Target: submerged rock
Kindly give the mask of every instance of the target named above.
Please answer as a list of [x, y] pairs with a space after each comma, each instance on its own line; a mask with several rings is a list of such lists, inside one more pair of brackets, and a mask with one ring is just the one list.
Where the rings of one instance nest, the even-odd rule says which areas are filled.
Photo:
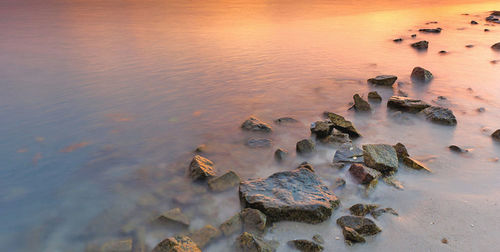
[[335, 145], [347, 143], [351, 143], [352, 142], [348, 134], [339, 132], [334, 132], [325, 138], [320, 140], [322, 144], [330, 144]]
[[159, 243], [152, 251], [153, 252], [201, 252], [200, 248], [188, 237], [186, 236], [178, 236], [174, 237], [171, 237], [164, 240]]
[[353, 229], [357, 232], [362, 235], [374, 235], [380, 232], [381, 232], [381, 230], [373, 221], [369, 219], [364, 217], [354, 216], [343, 216], [336, 220], [338, 225], [342, 228], [348, 227]]
[[286, 149], [279, 148], [275, 151], [274, 156], [275, 160], [279, 162], [280, 162], [284, 161], [287, 157], [288, 155], [288, 151], [284, 150]]
[[500, 42], [497, 43], [491, 46], [492, 49], [496, 50], [500, 50]]
[[251, 148], [264, 148], [271, 147], [272, 143], [272, 140], [264, 138], [249, 138], [245, 144], [245, 145]]
[[496, 130], [494, 133], [493, 132], [491, 136], [494, 140], [499, 141], [500, 141], [500, 129]]
[[389, 213], [396, 216], [400, 216], [399, 215], [394, 209], [390, 208], [385, 208], [383, 209], [378, 209], [371, 212], [371, 215], [376, 219], [382, 215], [382, 214]]
[[353, 96], [354, 102], [354, 108], [358, 111], [370, 111], [371, 109], [371, 107], [369, 103], [365, 100], [358, 94], [356, 94]]
[[203, 153], [207, 151], [207, 146], [204, 144], [199, 145], [197, 148], [196, 148], [194, 152], [197, 153]]
[[224, 175], [209, 180], [208, 183], [210, 190], [217, 192], [224, 191], [230, 188], [236, 187], [240, 182], [240, 177], [233, 171], [228, 171], [227, 173], [223, 174]]
[[229, 236], [232, 234], [240, 232], [243, 228], [243, 226], [241, 218], [240, 213], [237, 213], [237, 214], [233, 216], [224, 222], [219, 226], [219, 228], [223, 233], [225, 236]]
[[183, 225], [188, 226], [190, 225], [190, 221], [188, 217], [182, 213], [180, 208], [175, 208], [173, 209], [172, 209], [162, 213], [157, 219], [159, 222], [166, 223], [172, 222], [179, 223]]
[[344, 239], [349, 243], [363, 243], [365, 242], [365, 238], [358, 233], [357, 231], [350, 227], [346, 226], [344, 228], [343, 226], [343, 231]]
[[193, 180], [203, 179], [215, 176], [216, 172], [215, 173], [215, 168], [213, 162], [208, 159], [198, 155], [196, 155], [192, 160], [190, 164], [190, 175]]
[[296, 143], [296, 152], [299, 154], [308, 154], [312, 153], [315, 149], [315, 145], [313, 141], [309, 139], [304, 139]]
[[401, 38], [396, 38], [398, 39], [393, 39], [394, 42], [398, 43], [403, 41], [403, 39]]
[[427, 41], [421, 41], [413, 43], [412, 42], [411, 46], [416, 49], [419, 50], [427, 50], [428, 48], [428, 46], [429, 42]]
[[291, 117], [283, 117], [279, 118], [273, 121], [277, 124], [294, 123], [300, 122], [299, 121]]
[[472, 20], [470, 23], [473, 25], [477, 25], [479, 23], [476, 21]]
[[375, 179], [379, 179], [377, 178], [381, 176], [381, 174], [379, 171], [366, 167], [361, 164], [352, 164], [349, 169], [350, 174], [361, 184], [369, 184]]
[[373, 204], [355, 204], [349, 208], [351, 214], [355, 216], [361, 216], [361, 217], [365, 216], [373, 211], [379, 207], [379, 205]]
[[381, 75], [379, 76], [374, 77], [376, 78], [371, 78], [367, 80], [367, 82], [375, 85], [388, 86], [392, 86], [395, 82], [397, 80], [397, 76], [391, 75]]
[[102, 252], [132, 252], [133, 247], [133, 243], [131, 238], [128, 239], [111, 241], [104, 243], [101, 247], [99, 251]]
[[417, 81], [422, 83], [426, 83], [430, 82], [433, 78], [433, 76], [431, 72], [421, 67], [415, 67], [412, 71], [411, 75], [411, 79], [414, 81]]
[[258, 209], [264, 213], [270, 221], [295, 221], [309, 223], [319, 223], [329, 218], [334, 210], [339, 204], [339, 200], [322, 182], [317, 175], [307, 169], [299, 169], [292, 171], [278, 172], [265, 179], [259, 179], [249, 180], [241, 183], [239, 191], [241, 201], [245, 207]]
[[397, 144], [393, 146], [397, 154], [399, 162], [404, 160], [404, 158], [409, 157], [409, 154], [405, 146], [401, 143], [397, 143]]
[[244, 121], [241, 127], [242, 129], [250, 131], [270, 132], [272, 131], [272, 128], [268, 124], [253, 116], [251, 116], [251, 117]]
[[203, 248], [209, 244], [209, 243], [218, 238], [221, 234], [220, 230], [210, 225], [207, 225], [202, 228], [192, 232], [187, 236], [191, 238], [191, 240], [197, 244], [199, 248]]
[[431, 106], [431, 105], [421, 100], [398, 96], [393, 96], [388, 100], [387, 105], [389, 108], [394, 109], [405, 112], [413, 113], [417, 113]]
[[344, 133], [347, 133], [352, 138], [360, 137], [361, 135], [354, 126], [352, 122], [345, 119], [344, 117], [334, 113], [330, 112], [326, 112], [327, 115], [332, 123], [334, 128]]
[[260, 234], [264, 232], [266, 225], [267, 219], [266, 215], [257, 209], [250, 208], [246, 208], [242, 210], [240, 215], [244, 226], [244, 230], [247, 232]]
[[383, 173], [394, 172], [392, 171], [397, 171], [398, 167], [398, 159], [397, 154], [395, 150], [391, 145], [383, 144], [368, 144], [362, 146], [363, 150], [363, 155], [365, 164], [369, 167], [373, 168]]
[[432, 106], [421, 111], [425, 115], [426, 119], [435, 123], [445, 125], [453, 126], [457, 124], [457, 121], [455, 116], [451, 110], [443, 107]]
[[316, 122], [311, 124], [310, 129], [311, 133], [316, 135], [317, 138], [324, 138], [326, 137], [332, 132], [333, 128], [332, 124], [328, 122], [324, 121], [316, 121]]
[[368, 100], [375, 102], [380, 102], [382, 101], [382, 97], [377, 93], [379, 92], [373, 91], [368, 93]]
[[408, 167], [417, 170], [423, 170], [421, 169], [428, 171], [428, 172], [432, 172], [432, 170], [420, 162], [410, 157], [406, 157], [403, 159], [403, 163]]
[[323, 246], [312, 241], [301, 239], [303, 240], [292, 240], [288, 242], [289, 246], [293, 247], [300, 251], [305, 252], [319, 252], [324, 250]]
[[274, 244], [250, 233], [246, 232], [245, 232], [238, 237], [237, 236], [236, 243], [236, 250], [242, 252], [274, 252], [276, 249]]
[[337, 150], [334, 155], [334, 157], [333, 162], [336, 163], [340, 162], [345, 163], [362, 163], [364, 162], [363, 155], [363, 150], [356, 146], [351, 143], [345, 143], [347, 144], [342, 144]]
[[316, 242], [320, 244], [323, 244], [324, 242], [324, 240], [322, 236], [318, 234], [315, 235], [311, 238]]
[[460, 147], [456, 145], [451, 145], [448, 147], [450, 150], [450, 151], [458, 153], [465, 153], [469, 151], [464, 149], [463, 149]]
[[436, 28], [427, 28], [419, 29], [420, 32], [429, 33], [440, 33], [442, 30], [442, 28], [438, 28], [440, 27]]

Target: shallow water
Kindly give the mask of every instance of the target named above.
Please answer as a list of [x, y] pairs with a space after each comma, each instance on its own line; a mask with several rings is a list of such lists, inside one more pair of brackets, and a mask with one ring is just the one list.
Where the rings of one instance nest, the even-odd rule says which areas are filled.
[[[280, 240], [279, 251], [287, 251], [286, 241], [321, 234], [326, 240], [326, 251], [388, 251], [495, 251], [496, 236], [500, 233], [500, 164], [492, 159], [500, 157], [500, 146], [488, 136], [500, 126], [500, 63], [492, 64], [500, 55], [489, 48], [500, 39], [500, 26], [485, 26], [484, 18], [490, 10], [499, 9], [498, 2], [467, 1], [308, 1], [108, 1], [7, 1], [0, 2], [0, 119], [0, 210], [0, 248], [4, 251], [82, 251], [87, 243], [124, 237], [121, 228], [130, 222], [146, 227], [146, 243], [150, 246], [180, 230], [152, 228], [145, 224], [152, 214], [180, 206], [193, 220], [191, 230], [207, 224], [218, 225], [240, 209], [236, 190], [216, 194], [207, 193], [204, 185], [192, 184], [185, 174], [194, 149], [200, 144], [208, 144], [207, 157], [214, 161], [220, 173], [232, 169], [244, 178], [265, 177], [277, 171], [290, 169], [305, 160], [294, 155], [284, 166], [273, 161], [274, 148], [283, 147], [293, 152], [296, 141], [309, 136], [308, 124], [319, 119], [324, 110], [337, 112], [352, 120], [363, 135], [356, 143], [405, 143], [413, 156], [419, 156], [433, 171], [433, 175], [401, 168], [396, 177], [406, 186], [402, 192], [380, 182], [373, 194], [364, 197], [348, 177], [345, 189], [335, 191], [343, 203], [330, 220], [318, 225], [287, 222], [274, 225], [265, 238]], [[458, 126], [453, 128], [435, 125], [409, 114], [408, 120], [393, 120], [384, 102], [399, 89], [375, 88], [366, 84], [366, 79], [380, 74], [396, 74], [402, 90], [411, 96], [430, 102], [440, 95], [445, 96], [458, 119]], [[350, 205], [361, 202], [372, 202], [396, 209], [400, 217], [382, 216], [377, 223], [384, 231], [364, 244], [347, 248], [335, 221]], [[249, 149], [242, 144], [251, 135], [240, 130], [241, 122], [251, 114], [270, 122], [278, 117], [291, 116], [300, 120], [298, 125], [274, 127], [272, 149]], [[385, 100], [368, 115], [348, 111], [353, 93], [365, 94], [376, 89]], [[328, 185], [337, 177], [346, 177], [344, 172], [325, 167], [332, 159], [334, 150], [324, 147], [311, 161]], [[411, 84], [409, 78], [412, 68], [418, 65], [431, 70], [436, 78], [428, 85]], [[207, 247], [205, 251], [227, 251], [234, 239], [222, 239]], [[429, 50], [422, 54], [408, 46], [418, 39], [430, 40]], [[472, 148], [467, 155], [452, 154], [446, 147], [451, 144]], [[417, 33], [420, 27], [443, 27], [440, 35]], [[399, 36], [405, 39], [402, 43], [391, 42]], [[478, 107], [487, 108], [485, 113], [475, 112]], [[441, 50], [450, 51], [446, 56], [437, 53]], [[481, 24], [470, 25], [472, 18]], [[450, 244], [440, 243], [445, 236]], [[416, 40], [409, 37], [417, 32]]]

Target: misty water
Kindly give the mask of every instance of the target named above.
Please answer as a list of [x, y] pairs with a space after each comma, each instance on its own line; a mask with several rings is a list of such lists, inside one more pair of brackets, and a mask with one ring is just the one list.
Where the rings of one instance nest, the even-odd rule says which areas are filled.
[[[208, 192], [205, 184], [192, 182], [186, 173], [194, 150], [200, 143], [208, 146], [205, 156], [215, 162], [219, 174], [234, 169], [243, 179], [266, 177], [277, 171], [290, 170], [307, 159], [326, 184], [331, 186], [337, 177], [346, 178], [347, 186], [334, 191], [342, 203], [329, 220], [315, 225], [292, 222], [275, 222], [264, 237], [281, 242], [278, 251], [290, 251], [286, 242], [292, 239], [310, 239], [315, 234], [322, 234], [326, 251], [498, 251], [494, 246], [500, 233], [500, 146], [490, 136], [500, 125], [500, 53], [492, 50], [491, 45], [500, 41], [500, 27], [484, 21], [490, 10], [500, 9], [498, 2], [476, 1], [320, 1], [28, 1], [0, 1], [0, 250], [5, 251], [84, 251], [88, 244], [130, 237], [123, 229], [128, 225], [143, 230], [146, 245], [151, 249], [161, 240], [184, 230], [168, 227], [151, 227], [148, 220], [156, 214], [178, 206], [191, 220], [190, 231], [208, 224], [217, 226], [240, 210], [237, 188], [221, 193]], [[336, 149], [321, 145], [313, 158], [295, 156], [295, 142], [310, 137], [309, 123], [322, 119], [322, 111], [332, 111], [352, 120], [363, 136], [354, 143], [404, 143], [412, 155], [433, 170], [433, 174], [402, 168], [395, 177], [405, 186], [403, 191], [381, 182], [368, 196], [343, 171], [329, 167]], [[361, 245], [347, 246], [335, 219], [348, 213], [347, 207], [360, 202], [378, 204], [396, 209], [400, 216], [383, 215], [376, 223], [384, 230]], [[457, 127], [440, 126], [410, 114], [395, 119], [386, 108], [387, 99], [400, 90], [412, 97], [452, 109], [458, 120]], [[241, 123], [252, 114], [269, 123], [280, 117], [290, 116], [299, 120], [298, 125], [274, 126], [271, 148], [252, 149], [244, 145], [247, 138], [264, 136], [241, 131]], [[372, 113], [361, 114], [349, 109], [353, 94], [365, 95], [374, 89], [382, 95], [383, 103], [373, 105]], [[414, 66], [426, 67], [435, 75], [434, 81], [425, 85], [411, 83], [410, 74]], [[398, 82], [392, 89], [367, 85], [366, 79], [383, 74], [398, 75]], [[232, 251], [235, 235], [212, 242], [204, 251]], [[280, 147], [290, 150], [289, 160], [281, 165], [274, 161], [273, 151]], [[409, 44], [423, 39], [430, 41], [427, 52], [417, 52]], [[452, 153], [447, 147], [453, 144], [470, 150], [465, 154]], [[443, 28], [441, 34], [422, 34], [418, 28]], [[400, 37], [404, 39], [400, 44], [391, 41]], [[447, 101], [438, 101], [437, 96], [445, 96]]]

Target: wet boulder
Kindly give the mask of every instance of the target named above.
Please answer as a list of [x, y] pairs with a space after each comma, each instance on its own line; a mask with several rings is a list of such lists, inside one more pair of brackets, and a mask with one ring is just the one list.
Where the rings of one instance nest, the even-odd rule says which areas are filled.
[[379, 92], [373, 91], [368, 93], [368, 100], [372, 101], [373, 102], [380, 102], [382, 101], [382, 97], [377, 93]]
[[428, 48], [428, 46], [429, 42], [427, 41], [421, 41], [413, 43], [412, 42], [411, 47], [412, 47], [418, 50], [427, 50]]
[[356, 216], [343, 216], [336, 220], [338, 225], [342, 228], [348, 227], [353, 229], [357, 232], [362, 235], [374, 235], [382, 231], [381, 230], [371, 219], [369, 219], [364, 217]]
[[421, 111], [421, 113], [425, 115], [426, 119], [432, 122], [439, 124], [451, 126], [455, 126], [457, 123], [456, 117], [455, 116], [451, 110], [447, 108], [435, 106], [432, 106]]
[[417, 99], [413, 99], [405, 97], [397, 96], [393, 96], [388, 100], [387, 105], [387, 107], [397, 110], [405, 112], [413, 113], [417, 113], [431, 106], [431, 105], [423, 101]]
[[324, 250], [323, 246], [315, 242], [307, 240], [301, 239], [299, 240], [292, 240], [287, 243], [290, 246], [302, 252], [319, 252]]
[[500, 141], [500, 129], [496, 130], [494, 133], [493, 132], [491, 136], [494, 140], [499, 141]]
[[397, 80], [397, 76], [391, 75], [380, 75], [373, 78], [371, 78], [367, 80], [368, 83], [376, 85], [385, 86], [392, 86], [395, 82]]
[[274, 157], [276, 161], [281, 162], [285, 160], [288, 156], [288, 151], [284, 150], [286, 149], [279, 148], [275, 151], [274, 156]]
[[356, 94], [353, 96], [354, 102], [354, 107], [356, 110], [357, 111], [370, 111], [371, 109], [371, 107], [369, 103], [365, 100], [358, 94]]
[[214, 165], [214, 163], [208, 159], [198, 155], [196, 155], [192, 160], [189, 167], [190, 175], [193, 180], [203, 179], [215, 176], [216, 172]]
[[331, 215], [333, 211], [339, 204], [339, 200], [318, 177], [314, 173], [307, 169], [295, 169], [297, 170], [280, 172], [274, 174], [265, 179], [256, 179], [245, 181], [240, 184], [239, 192], [240, 198], [244, 206], [257, 209], [264, 213], [270, 221], [295, 221], [309, 223], [319, 223], [328, 219]]
[[189, 237], [185, 236], [178, 236], [174, 237], [171, 237], [164, 240], [159, 243], [152, 251], [153, 252], [201, 252], [201, 250]]
[[208, 181], [208, 185], [211, 191], [219, 192], [224, 191], [237, 186], [240, 182], [240, 177], [233, 171], [229, 171], [221, 176], [211, 179]]
[[324, 121], [317, 121], [313, 123], [312, 123], [310, 127], [310, 129], [311, 133], [316, 135], [317, 138], [324, 138], [328, 136], [332, 131], [333, 130], [333, 126], [330, 122]]
[[495, 50], [500, 50], [500, 42], [496, 43], [490, 47]]
[[199, 248], [203, 248], [207, 246], [209, 243], [218, 238], [221, 234], [220, 230], [210, 225], [206, 225], [200, 229], [194, 231], [187, 235], [190, 237], [193, 242], [197, 244]]
[[422, 83], [426, 83], [430, 82], [433, 78], [433, 76], [431, 72], [421, 67], [415, 67], [412, 71], [411, 75], [411, 79], [414, 81], [420, 82]]
[[362, 163], [364, 162], [363, 155], [363, 150], [356, 146], [351, 143], [345, 143], [340, 146], [335, 153], [334, 156], [333, 162], [336, 163]]
[[391, 145], [383, 144], [368, 144], [362, 146], [363, 150], [363, 155], [365, 164], [369, 167], [377, 170], [383, 173], [394, 172], [392, 171], [397, 171], [399, 165], [398, 160], [397, 154], [395, 150]]
[[312, 140], [308, 139], [304, 139], [296, 143], [296, 152], [299, 154], [308, 154], [312, 153], [315, 149], [315, 144]]
[[243, 122], [243, 123], [241, 127], [242, 129], [250, 131], [269, 132], [273, 131], [272, 130], [271, 126], [257, 118], [253, 116], [252, 116]]
[[257, 209], [250, 208], [246, 208], [242, 210], [240, 215], [244, 226], [244, 230], [251, 233], [260, 234], [264, 232], [266, 226], [267, 220], [267, 216]]
[[365, 165], [359, 164], [351, 164], [350, 168], [349, 169], [350, 174], [355, 178], [358, 183], [363, 184], [370, 184], [373, 180], [378, 179], [381, 175], [382, 174], [378, 171], [364, 166]]
[[244, 233], [237, 237], [235, 247], [236, 245], [236, 251], [245, 252], [272, 252], [276, 251], [276, 246], [277, 245], [272, 242], [263, 239], [257, 236], [247, 232], [244, 232]]
[[181, 209], [179, 208], [175, 208], [164, 212], [157, 218], [157, 221], [161, 223], [168, 223], [173, 222], [188, 226], [190, 225], [190, 221], [188, 217], [182, 213]]
[[373, 211], [379, 207], [378, 205], [374, 204], [355, 204], [349, 208], [351, 214], [355, 216], [361, 216], [361, 217], [365, 216]]
[[245, 144], [245, 145], [251, 148], [267, 148], [272, 146], [272, 140], [264, 138], [249, 138]]
[[345, 119], [344, 117], [334, 113], [330, 112], [325, 112], [332, 123], [334, 128], [344, 133], [347, 133], [352, 138], [360, 137], [361, 135], [354, 126], [352, 122]]
[[225, 236], [229, 236], [235, 233], [236, 233], [240, 232], [243, 228], [243, 226], [241, 218], [240, 213], [238, 213], [236, 214], [224, 222], [219, 226], [219, 228]]

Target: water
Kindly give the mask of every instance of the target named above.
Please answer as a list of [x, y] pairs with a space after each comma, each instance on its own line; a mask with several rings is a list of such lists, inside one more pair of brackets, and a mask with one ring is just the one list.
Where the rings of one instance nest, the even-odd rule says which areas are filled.
[[[493, 159], [500, 156], [500, 147], [488, 135], [500, 126], [500, 64], [492, 64], [500, 55], [488, 48], [500, 40], [500, 26], [485, 26], [483, 21], [489, 11], [499, 8], [498, 3], [481, 1], [372, 1], [368, 2], [308, 1], [9, 1], [0, 2], [0, 119], [0, 210], [0, 249], [7, 251], [83, 251], [86, 244], [127, 237], [120, 229], [129, 222], [137, 222], [136, 226], [146, 227], [146, 242], [150, 247], [178, 230], [151, 228], [146, 224], [150, 215], [179, 206], [193, 219], [192, 229], [208, 224], [217, 225], [240, 209], [235, 190], [218, 194], [207, 193], [205, 186], [191, 183], [185, 172], [193, 151], [199, 144], [207, 144], [209, 149], [206, 155], [216, 163], [220, 173], [232, 169], [245, 178], [267, 176], [276, 171], [290, 169], [304, 160], [295, 156], [285, 165], [276, 165], [271, 152], [279, 146], [293, 151], [296, 141], [309, 136], [308, 124], [319, 119], [324, 110], [340, 113], [353, 121], [364, 136], [355, 143], [405, 143], [413, 156], [419, 156], [434, 171], [433, 175], [402, 169], [396, 175], [406, 188], [400, 191], [381, 183], [370, 197], [363, 197], [349, 180], [346, 189], [335, 191], [343, 203], [331, 220], [318, 225], [279, 222], [265, 237], [282, 242], [279, 251], [287, 251], [286, 240], [321, 234], [326, 240], [326, 252], [347, 250], [335, 221], [350, 205], [360, 202], [373, 202], [397, 209], [399, 217], [385, 216], [378, 222], [384, 231], [366, 243], [348, 250], [401, 251], [496, 251], [492, 247], [500, 230], [499, 208], [500, 171]], [[385, 101], [369, 115], [359, 115], [347, 110], [354, 93], [366, 94], [373, 89], [365, 80], [380, 74], [396, 74], [403, 83], [400, 88], [410, 95], [430, 102], [440, 95], [446, 96], [459, 122], [456, 128], [437, 126], [412, 116], [406, 121], [392, 120], [384, 103], [397, 89], [376, 88]], [[249, 149], [242, 144], [251, 135], [240, 131], [241, 121], [253, 114], [268, 122], [282, 116], [292, 116], [300, 120], [299, 126], [275, 127], [272, 149]], [[327, 184], [346, 173], [324, 167], [332, 159], [333, 149], [324, 148], [312, 161]], [[437, 78], [429, 85], [412, 85], [409, 78], [412, 68], [418, 65], [430, 69]], [[413, 33], [431, 42], [427, 53], [419, 53], [408, 47]], [[207, 247], [205, 251], [227, 251], [233, 238], [220, 240]], [[450, 153], [446, 147], [452, 143], [473, 149], [467, 156]], [[419, 27], [443, 27], [440, 35], [417, 33]], [[406, 39], [400, 45], [391, 41], [398, 37]], [[446, 245], [439, 242], [444, 236], [450, 241]], [[450, 51], [448, 55], [438, 55], [439, 50]], [[481, 24], [474, 26], [468, 23], [473, 19]], [[474, 111], [485, 106], [485, 114]], [[440, 23], [424, 25], [432, 20]]]

